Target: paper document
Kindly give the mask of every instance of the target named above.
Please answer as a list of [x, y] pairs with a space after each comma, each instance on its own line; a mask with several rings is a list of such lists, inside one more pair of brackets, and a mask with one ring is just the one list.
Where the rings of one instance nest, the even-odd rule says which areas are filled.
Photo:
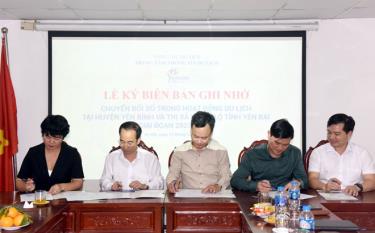
[[[59, 193], [55, 195], [47, 194], [47, 200], [61, 199], [65, 199], [68, 201], [87, 201], [92, 200], [111, 199], [134, 198], [164, 198], [165, 190], [139, 190], [141, 191], [129, 192], [96, 192], [74, 191], [68, 191]], [[35, 198], [34, 192], [29, 194], [21, 194], [20, 196], [21, 202], [28, 201], [33, 201]]]
[[64, 199], [64, 198], [68, 201], [85, 201], [94, 200], [107, 199], [103, 192], [94, 192], [76, 191], [68, 191], [66, 192], [62, 192], [56, 195], [54, 195], [54, 199]]
[[329, 200], [356, 200], [358, 199], [354, 197], [345, 193], [341, 192], [327, 193], [323, 192], [319, 192], [319, 193], [324, 199]]
[[[303, 200], [312, 198], [317, 197], [313, 195], [303, 194], [302, 192], [300, 195], [300, 200]], [[273, 199], [274, 199], [277, 192], [278, 191], [271, 191], [270, 193], [269, 191], [269, 196]]]
[[175, 193], [175, 197], [178, 198], [235, 198], [235, 196], [232, 191], [232, 190], [229, 189], [220, 191], [221, 192], [213, 193], [202, 193], [202, 190], [198, 189], [180, 189], [179, 191]]
[[[33, 193], [28, 193], [26, 194], [21, 194], [20, 197], [21, 202], [27, 201], [31, 202], [29, 201], [34, 201], [35, 199], [35, 194]], [[46, 195], [46, 200], [52, 200], [54, 199], [52, 195], [48, 193]]]
[[134, 192], [139, 194], [138, 195], [136, 198], [164, 198], [165, 196], [165, 190], [140, 190], [142, 191], [138, 191]]

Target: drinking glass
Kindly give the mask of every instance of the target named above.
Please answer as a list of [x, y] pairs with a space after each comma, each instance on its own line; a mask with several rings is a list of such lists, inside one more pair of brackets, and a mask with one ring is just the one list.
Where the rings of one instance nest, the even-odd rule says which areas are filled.
[[258, 203], [271, 203], [271, 198], [268, 192], [259, 192], [258, 195]]
[[42, 204], [46, 203], [46, 191], [42, 190], [36, 190], [35, 193], [35, 204]]
[[289, 224], [289, 228], [295, 230], [299, 229], [299, 212], [297, 211], [292, 211], [290, 214]]

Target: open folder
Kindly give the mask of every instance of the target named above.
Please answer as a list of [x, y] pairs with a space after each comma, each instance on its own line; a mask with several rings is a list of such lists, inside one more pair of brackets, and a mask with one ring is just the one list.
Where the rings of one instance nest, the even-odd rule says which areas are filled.
[[315, 230], [325, 230], [329, 231], [330, 230], [335, 231], [339, 230], [340, 231], [355, 231], [360, 230], [360, 227], [352, 222], [348, 220], [330, 220], [318, 219], [316, 220], [315, 221]]

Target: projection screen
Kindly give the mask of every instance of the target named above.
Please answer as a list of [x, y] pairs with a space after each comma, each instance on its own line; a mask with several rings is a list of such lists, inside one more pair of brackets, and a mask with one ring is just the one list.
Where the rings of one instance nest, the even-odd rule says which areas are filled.
[[90, 32], [49, 32], [49, 111], [53, 114], [61, 114], [67, 118], [71, 126], [71, 131], [65, 140], [71, 145], [77, 148], [82, 156], [85, 179], [100, 179], [105, 158], [111, 148], [119, 145], [118, 129], [121, 123], [129, 120], [138, 122], [143, 129], [142, 140], [158, 152], [164, 178], [168, 171], [168, 158], [174, 147], [190, 139], [190, 122], [192, 114], [199, 110], [211, 112], [216, 118], [216, 125], [212, 136], [228, 149], [232, 173], [237, 167], [238, 152], [255, 140], [266, 139], [271, 123], [280, 118], [287, 118], [295, 128], [295, 138], [291, 143], [304, 150], [305, 102], [305, 32], [299, 32], [210, 32], [128, 33]]

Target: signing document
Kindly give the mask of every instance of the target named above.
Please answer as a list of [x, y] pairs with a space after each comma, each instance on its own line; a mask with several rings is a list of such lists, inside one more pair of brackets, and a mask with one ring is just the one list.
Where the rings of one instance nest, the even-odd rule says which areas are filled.
[[318, 192], [324, 199], [329, 200], [356, 200], [358, 199], [350, 195], [343, 192], [328, 192], [318, 191]]
[[235, 196], [232, 191], [232, 190], [229, 189], [220, 191], [216, 193], [202, 193], [202, 190], [200, 189], [180, 189], [179, 191], [175, 193], [175, 197], [178, 198], [235, 198]]
[[[140, 191], [127, 192], [129, 191], [120, 192], [122, 191], [110, 192], [96, 192], [74, 191], [70, 191], [62, 192], [56, 195], [48, 195], [47, 200], [61, 199], [65, 199], [68, 201], [87, 201], [91, 200], [112, 199], [120, 199], [125, 198], [129, 199], [136, 198], [164, 198], [164, 190], [138, 190]], [[20, 196], [21, 202], [26, 201], [32, 201], [36, 198], [33, 192], [28, 194], [21, 194]]]

